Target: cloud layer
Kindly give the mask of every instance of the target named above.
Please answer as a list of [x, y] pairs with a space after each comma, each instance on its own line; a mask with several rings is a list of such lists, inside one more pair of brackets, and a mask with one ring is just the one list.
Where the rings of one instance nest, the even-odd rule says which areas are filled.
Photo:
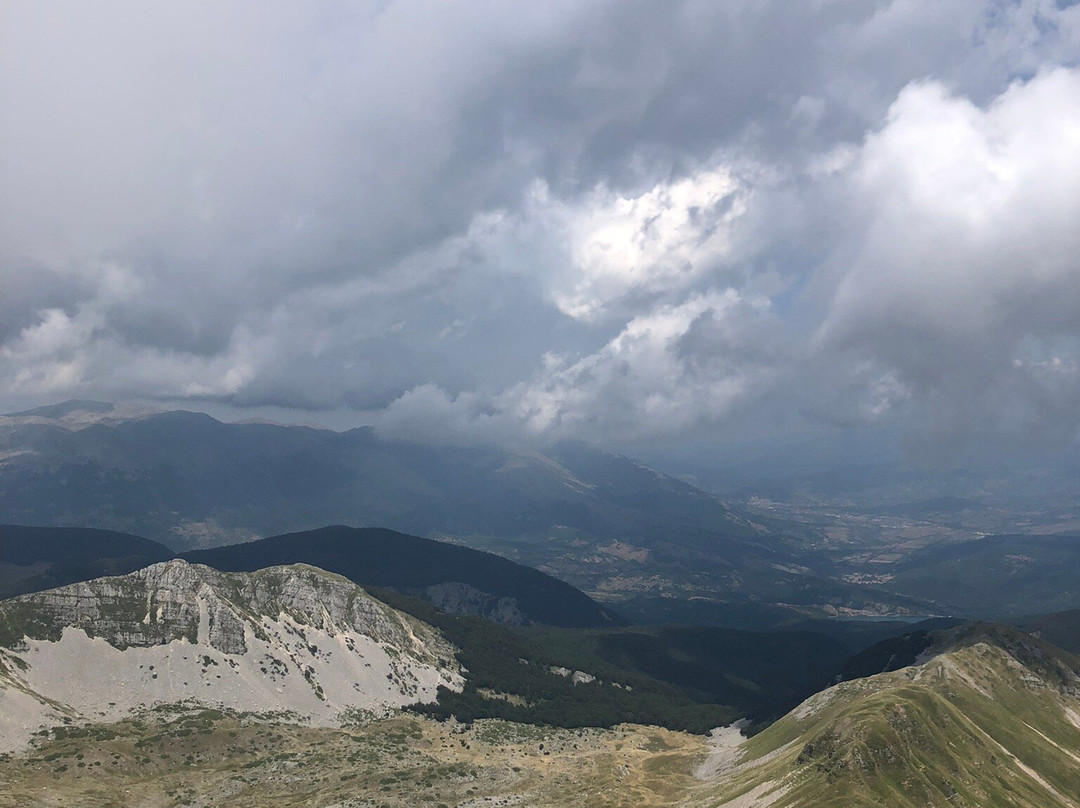
[[890, 424], [935, 441], [1072, 441], [1080, 424], [1080, 6], [1048, 0], [825, 0], [821, 2], [441, 2], [417, 0], [309, 4], [281, 3], [3, 2], [0, 54], [0, 399], [6, 410], [70, 396], [210, 401], [237, 407], [347, 412], [396, 434], [438, 440], [581, 438], [621, 446], [665, 436], [681, 440], [812, 426]]

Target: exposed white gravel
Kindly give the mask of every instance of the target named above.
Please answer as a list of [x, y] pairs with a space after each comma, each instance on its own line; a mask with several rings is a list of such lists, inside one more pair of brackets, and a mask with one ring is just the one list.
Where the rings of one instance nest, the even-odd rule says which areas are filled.
[[[374, 601], [364, 609], [377, 610], [376, 639], [321, 608], [320, 620], [300, 622], [284, 610], [275, 616], [259, 615], [229, 606], [204, 582], [193, 595], [199, 613], [196, 643], [184, 637], [166, 643], [118, 648], [102, 637], [91, 637], [81, 628], [66, 626], [58, 641], [28, 638], [5, 654], [19, 657], [22, 667], [9, 661], [0, 680], [0, 749], [19, 748], [39, 727], [59, 723], [66, 715], [88, 720], [115, 721], [139, 709], [180, 702], [257, 713], [288, 713], [297, 721], [329, 726], [360, 713], [379, 715], [410, 703], [435, 701], [439, 685], [460, 690], [463, 681], [457, 666], [445, 664], [446, 643], [429, 628]], [[213, 617], [228, 607], [243, 630], [243, 653], [226, 653], [211, 644]], [[319, 571], [305, 570], [300, 577], [283, 577], [290, 586]], [[160, 619], [160, 610], [153, 610], [145, 620]], [[356, 586], [356, 597], [371, 599]], [[433, 649], [424, 644], [438, 641], [441, 647]], [[155, 604], [163, 596], [155, 591]]]

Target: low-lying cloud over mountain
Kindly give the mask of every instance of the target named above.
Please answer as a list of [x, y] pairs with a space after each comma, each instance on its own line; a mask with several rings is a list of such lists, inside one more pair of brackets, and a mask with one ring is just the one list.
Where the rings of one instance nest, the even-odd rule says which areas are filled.
[[941, 434], [991, 443], [1072, 440], [1078, 427], [1080, 308], [1080, 6], [1049, 0], [758, 2], [443, 3], [391, 0], [358, 4], [47, 4], [4, 3], [0, 81], [0, 402], [8, 411], [74, 396], [200, 401], [298, 419], [374, 424], [391, 433], [456, 441], [579, 437], [625, 448], [662, 435], [690, 440], [873, 424], [902, 429], [939, 447]]

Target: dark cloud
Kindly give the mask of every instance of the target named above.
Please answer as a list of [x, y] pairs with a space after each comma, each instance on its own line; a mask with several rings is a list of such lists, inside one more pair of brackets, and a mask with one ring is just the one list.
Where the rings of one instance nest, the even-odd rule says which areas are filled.
[[1075, 435], [1080, 297], [1077, 233], [1080, 8], [1050, 0], [909, 2], [905, 0], [531, 3], [387, 0], [347, 3], [4, 4], [0, 72], [0, 380], [7, 409], [68, 396], [194, 400], [244, 408], [347, 412], [394, 432], [457, 440], [580, 437], [626, 446], [667, 436], [700, 439], [836, 424], [993, 439], [998, 433], [1059, 440]]
[[21, 331], [38, 323], [43, 310], [58, 309], [73, 316], [79, 303], [87, 299], [92, 293], [90, 287], [76, 278], [71, 278], [44, 265], [25, 259], [0, 258], [3, 285], [0, 289], [0, 344], [16, 338]]

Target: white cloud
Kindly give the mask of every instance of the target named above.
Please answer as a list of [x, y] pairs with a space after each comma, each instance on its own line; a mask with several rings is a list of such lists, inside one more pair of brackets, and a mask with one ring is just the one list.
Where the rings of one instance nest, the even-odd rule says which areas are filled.
[[1061, 303], [1080, 300], [1080, 86], [1080, 73], [1059, 68], [1012, 87], [983, 109], [933, 83], [914, 84], [902, 92], [882, 129], [869, 137], [852, 172], [852, 210], [861, 210], [860, 229], [850, 234], [854, 255], [839, 284], [820, 336], [824, 342], [905, 351], [905, 340], [937, 340], [943, 349], [986, 341], [988, 351], [1008, 349], [1026, 335], [1048, 335], [1080, 327], [1080, 310]]
[[916, 82], [901, 92], [882, 127], [868, 137], [847, 176], [845, 212], [852, 223], [834, 253], [835, 290], [816, 339], [822, 357], [854, 356], [875, 362], [902, 400], [924, 411], [925, 417], [958, 434], [1023, 421], [1033, 430], [1045, 416], [1055, 429], [1075, 430], [1080, 424], [1074, 416], [1062, 421], [1059, 402], [1048, 412], [1047, 386], [1059, 388], [1051, 398], [1075, 396], [1075, 380], [1043, 374], [1037, 385], [1031, 372], [1043, 363], [1016, 362], [1017, 353], [1048, 350], [1063, 338], [1080, 334], [1080, 99], [1080, 72], [1058, 67], [1013, 85], [982, 107], [934, 82]]
[[377, 426], [388, 434], [438, 442], [575, 438], [584, 436], [615, 441], [679, 433], [723, 416], [731, 407], [768, 380], [775, 370], [766, 362], [754, 363], [739, 355], [748, 321], [755, 324], [768, 316], [767, 300], [744, 300], [734, 289], [693, 296], [678, 305], [662, 305], [652, 312], [632, 319], [619, 334], [593, 353], [576, 359], [548, 353], [533, 378], [488, 398], [469, 392], [454, 396], [435, 385], [424, 384], [406, 392], [374, 420]]
[[[619, 334], [594, 353], [576, 360], [549, 355], [542, 371], [531, 381], [514, 387], [500, 397], [499, 404], [519, 418], [530, 432], [558, 436], [603, 435], [624, 440], [634, 436], [677, 433], [720, 417], [773, 372], [769, 366], [738, 355], [738, 341], [745, 319], [755, 320], [767, 314], [767, 300], [744, 300], [735, 289], [692, 296], [680, 304], [666, 305], [630, 320]], [[704, 332], [704, 339], [694, 343], [695, 331]]]
[[565, 219], [570, 252], [568, 270], [555, 280], [552, 298], [561, 311], [576, 319], [597, 320], [632, 296], [648, 297], [677, 295], [731, 255], [731, 226], [746, 209], [746, 191], [723, 166], [658, 184], [633, 196], [619, 195], [602, 186], [560, 214]]

